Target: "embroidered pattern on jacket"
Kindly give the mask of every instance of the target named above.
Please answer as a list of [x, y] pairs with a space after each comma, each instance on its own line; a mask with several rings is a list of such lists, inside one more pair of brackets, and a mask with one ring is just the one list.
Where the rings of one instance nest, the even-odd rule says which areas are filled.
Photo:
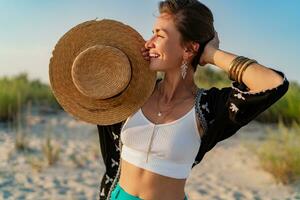
[[106, 184], [113, 181], [112, 177], [111, 179], [106, 173], [106, 179], [105, 184]]
[[112, 131], [112, 133], [114, 140], [118, 140], [119, 136]]
[[239, 94], [235, 94], [233, 95], [239, 99], [245, 100], [245, 99], [242, 95], [241, 93], [237, 93]]
[[120, 147], [117, 145], [115, 145], [116, 149], [116, 151], [119, 151], [120, 153]]
[[208, 106], [208, 102], [207, 102], [201, 106], [201, 108], [209, 113], [210, 112]]
[[239, 109], [238, 108], [234, 103], [230, 103], [230, 105], [229, 109], [233, 112], [237, 113]]
[[112, 158], [111, 160], [112, 162], [111, 167], [118, 166], [118, 162], [116, 161]]

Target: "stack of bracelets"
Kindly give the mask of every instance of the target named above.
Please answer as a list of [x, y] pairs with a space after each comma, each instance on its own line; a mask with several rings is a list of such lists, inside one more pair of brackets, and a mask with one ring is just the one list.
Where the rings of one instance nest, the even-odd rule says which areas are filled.
[[240, 82], [238, 83], [242, 83], [242, 79], [244, 71], [248, 68], [248, 66], [254, 63], [258, 63], [256, 62], [258, 61], [241, 56], [237, 56], [231, 63], [229, 67], [229, 73], [228, 75], [230, 80]]

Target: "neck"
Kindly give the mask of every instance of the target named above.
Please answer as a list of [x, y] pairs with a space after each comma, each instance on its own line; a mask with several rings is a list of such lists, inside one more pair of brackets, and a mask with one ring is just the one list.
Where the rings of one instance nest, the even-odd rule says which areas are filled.
[[197, 87], [194, 83], [194, 79], [193, 78], [194, 72], [191, 70], [189, 70], [186, 75], [185, 79], [182, 79], [181, 74], [177, 72], [165, 72], [164, 78], [161, 82], [158, 88], [159, 88], [159, 92], [160, 96], [159, 98], [162, 103], [166, 105], [169, 104], [175, 103], [175, 102], [184, 100], [189, 98], [194, 97]]

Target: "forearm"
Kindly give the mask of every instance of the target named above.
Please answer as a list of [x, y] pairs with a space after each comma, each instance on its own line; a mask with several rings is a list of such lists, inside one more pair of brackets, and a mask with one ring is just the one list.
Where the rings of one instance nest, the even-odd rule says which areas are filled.
[[[277, 73], [270, 69], [262, 65], [257, 63], [253, 63], [246, 69], [244, 73], [242, 78], [242, 82], [251, 90], [249, 91], [260, 91], [273, 88], [276, 87], [281, 84], [283, 80], [281, 76]], [[219, 49], [214, 49], [212, 53], [212, 57], [210, 59], [210, 63], [222, 69], [228, 73], [229, 71], [229, 67], [231, 63], [231, 62], [238, 56], [233, 54]]]

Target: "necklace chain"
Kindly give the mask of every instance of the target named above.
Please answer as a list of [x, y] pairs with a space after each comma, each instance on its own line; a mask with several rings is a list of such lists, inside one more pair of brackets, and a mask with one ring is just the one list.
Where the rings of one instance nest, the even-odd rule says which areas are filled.
[[178, 102], [171, 107], [172, 108], [167, 111], [161, 111], [159, 104], [159, 97], [161, 94], [160, 88], [158, 86], [158, 90], [157, 103], [157, 107], [158, 111], [157, 116], [160, 117], [163, 115], [164, 112], [164, 115], [168, 114], [174, 107], [175, 106], [185, 101], [186, 99], [181, 100], [183, 101]]

